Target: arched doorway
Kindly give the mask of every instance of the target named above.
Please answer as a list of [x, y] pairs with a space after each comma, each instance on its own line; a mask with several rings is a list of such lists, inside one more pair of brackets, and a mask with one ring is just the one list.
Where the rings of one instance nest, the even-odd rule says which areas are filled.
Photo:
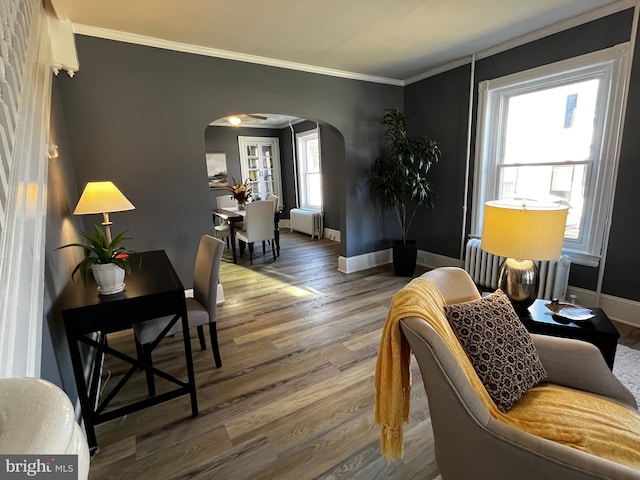
[[[300, 157], [297, 146], [299, 135], [314, 131], [318, 131], [319, 171], [322, 203], [318, 206], [324, 220], [324, 234], [333, 240], [340, 241], [340, 224], [341, 206], [338, 202], [337, 183], [330, 181], [339, 164], [337, 159], [344, 158], [344, 139], [338, 130], [328, 124], [289, 114], [259, 113], [244, 113], [217, 118], [205, 128], [205, 148], [208, 156], [216, 155], [218, 160], [224, 158], [228, 180], [244, 181], [240, 146], [241, 138], [262, 138], [277, 139], [280, 166], [279, 177], [283, 210], [282, 215], [282, 225], [287, 227], [291, 209], [300, 207], [303, 195], [300, 178]], [[210, 188], [210, 206], [215, 209], [217, 196], [229, 194], [225, 187]]]

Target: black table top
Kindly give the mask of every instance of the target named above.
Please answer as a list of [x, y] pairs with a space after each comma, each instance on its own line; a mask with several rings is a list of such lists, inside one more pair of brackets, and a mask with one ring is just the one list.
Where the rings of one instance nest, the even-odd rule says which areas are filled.
[[133, 322], [165, 315], [174, 310], [184, 307], [184, 288], [169, 259], [163, 250], [136, 253], [129, 256], [132, 273], [124, 278], [125, 288], [123, 292], [110, 295], [100, 295], [93, 277], [87, 279], [86, 285], [82, 280], [70, 281], [56, 302], [56, 310], [60, 311], [65, 322], [73, 322], [76, 328], [86, 332], [101, 329], [105, 320], [109, 320], [108, 330], [113, 331], [123, 328]]
[[185, 290], [164, 250], [157, 250], [137, 253], [129, 256], [129, 261], [132, 271], [132, 275], [126, 275], [124, 280], [125, 286], [124, 291], [117, 294], [107, 295], [100, 295], [97, 289], [97, 285], [91, 274], [87, 279], [86, 284], [78, 277], [67, 285], [60, 296], [58, 303], [62, 310], [121, 301], [146, 295], [179, 290]]
[[551, 301], [538, 299], [525, 311], [517, 310], [519, 317], [525, 322], [533, 322], [553, 328], [555, 327], [564, 329], [589, 330], [615, 335], [619, 335], [618, 331], [608, 318], [602, 309], [598, 308], [590, 308], [595, 315], [593, 318], [582, 321], [572, 321], [556, 315], [552, 315], [550, 311], [544, 306]]

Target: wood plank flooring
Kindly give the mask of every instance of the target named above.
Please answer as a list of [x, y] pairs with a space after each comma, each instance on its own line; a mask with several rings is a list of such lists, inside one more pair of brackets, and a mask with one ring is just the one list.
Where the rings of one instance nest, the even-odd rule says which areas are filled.
[[[411, 418], [405, 429], [405, 457], [389, 465], [379, 453], [379, 428], [373, 420], [375, 362], [381, 330], [392, 295], [410, 280], [394, 276], [390, 265], [352, 274], [338, 273], [339, 244], [328, 240], [310, 240], [307, 235], [283, 232], [281, 256], [273, 263], [268, 249], [264, 257], [260, 248], [251, 268], [246, 255], [237, 265], [230, 262], [231, 252], [226, 249], [220, 273], [227, 302], [218, 308], [218, 331], [223, 367], [216, 370], [210, 349], [201, 352], [193, 330], [192, 342], [200, 415], [192, 418], [187, 396], [97, 427], [100, 453], [92, 458], [90, 479], [288, 479], [432, 479], [437, 475], [427, 401], [418, 369], [414, 361]], [[167, 338], [154, 353], [154, 364], [185, 379], [181, 337]], [[146, 396], [144, 375], [138, 372], [122, 393], [122, 402]], [[111, 378], [106, 379], [105, 394], [126, 370], [116, 359], [108, 359], [104, 366]], [[133, 340], [131, 331], [109, 336], [111, 345], [134, 354]], [[158, 392], [170, 387], [158, 379]]]

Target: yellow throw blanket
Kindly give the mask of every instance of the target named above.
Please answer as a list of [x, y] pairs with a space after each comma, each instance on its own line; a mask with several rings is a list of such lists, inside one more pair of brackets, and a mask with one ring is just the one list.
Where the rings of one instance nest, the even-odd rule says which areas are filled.
[[506, 413], [500, 412], [484, 387], [448, 322], [444, 313], [444, 299], [435, 285], [427, 280], [419, 278], [414, 280], [394, 295], [383, 331], [377, 360], [375, 382], [376, 392], [375, 419], [381, 426], [381, 451], [389, 461], [402, 457], [403, 449], [403, 423], [408, 420], [410, 392], [410, 348], [400, 329], [400, 319], [412, 316], [422, 318], [432, 326], [445, 342], [461, 366], [471, 385], [493, 418], [540, 437], [557, 442], [636, 469], [640, 470], [640, 415], [636, 412], [612, 402], [591, 395], [552, 386], [539, 386], [532, 389]]

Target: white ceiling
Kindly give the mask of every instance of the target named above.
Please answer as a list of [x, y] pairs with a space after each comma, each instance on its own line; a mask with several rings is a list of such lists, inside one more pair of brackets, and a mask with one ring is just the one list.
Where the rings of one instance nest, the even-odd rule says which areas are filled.
[[[255, 115], [262, 118], [254, 118], [241, 114], [231, 116], [241, 117], [241, 122], [238, 126], [242, 127], [261, 128], [284, 128], [303, 121], [301, 118], [289, 115], [268, 113], [255, 113], [255, 112], [248, 115]], [[209, 124], [215, 126], [232, 127], [228, 117], [223, 117]]]
[[60, 20], [70, 19], [76, 32], [149, 44], [171, 46], [192, 46], [205, 54], [337, 75], [376, 80], [402, 85], [426, 72], [504, 43], [604, 6], [613, 11], [634, 4], [631, 0], [312, 0], [50, 0]]

